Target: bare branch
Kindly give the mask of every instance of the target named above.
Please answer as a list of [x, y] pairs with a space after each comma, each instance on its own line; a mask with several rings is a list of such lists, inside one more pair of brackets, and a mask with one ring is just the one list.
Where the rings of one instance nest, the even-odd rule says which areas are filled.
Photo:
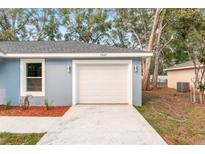
[[141, 49], [143, 48], [141, 41], [138, 34], [137, 34], [133, 28], [128, 28], [128, 31], [133, 33], [137, 40]]
[[148, 41], [147, 34], [147, 29], [146, 24], [144, 18], [144, 14], [143, 9], [137, 9], [139, 13], [139, 16], [143, 26], [144, 31], [144, 35], [146, 43], [146, 45]]
[[124, 26], [127, 27], [128, 31], [128, 32], [132, 32], [132, 35], [133, 33], [136, 38], [141, 49], [143, 48], [141, 41], [139, 36], [133, 28], [131, 28], [126, 20], [122, 19], [123, 21]]
[[25, 19], [22, 25], [21, 23], [21, 26], [17, 29], [15, 31], [16, 34], [28, 23], [29, 19], [32, 15], [31, 11], [28, 16], [27, 14], [26, 21]]
[[158, 51], [161, 52], [165, 47], [166, 49], [167, 45], [169, 45], [169, 44], [173, 39], [172, 35], [171, 38], [167, 41], [166, 45], [165, 43], [164, 46]]

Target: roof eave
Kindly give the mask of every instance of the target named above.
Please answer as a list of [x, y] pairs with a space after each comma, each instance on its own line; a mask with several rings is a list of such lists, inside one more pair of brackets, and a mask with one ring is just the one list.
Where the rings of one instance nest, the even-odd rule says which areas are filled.
[[7, 54], [2, 54], [3, 57], [8, 58], [121, 58], [142, 57], [149, 57], [153, 56], [153, 53], [146, 53], [142, 52], [144, 53], [34, 53], [30, 54], [26, 53], [18, 54], [11, 53]]
[[4, 53], [0, 51], [0, 58], [4, 57], [6, 55]]
[[[169, 68], [163, 70], [165, 71], [173, 71], [178, 70], [191, 69], [196, 68], [193, 66], [188, 66], [187, 67], [183, 67], [173, 68]], [[201, 68], [203, 65], [200, 65]]]

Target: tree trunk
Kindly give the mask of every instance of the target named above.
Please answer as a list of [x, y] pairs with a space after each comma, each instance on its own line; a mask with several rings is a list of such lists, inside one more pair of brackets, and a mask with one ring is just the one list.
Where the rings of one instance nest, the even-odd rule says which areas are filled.
[[[163, 13], [161, 17], [161, 21], [160, 19], [159, 25], [157, 39], [156, 49], [155, 64], [153, 78], [153, 88], [156, 89], [158, 88], [158, 81], [159, 65], [161, 53], [163, 49], [163, 47], [166, 47], [166, 44], [160, 49], [161, 37], [164, 29], [166, 25], [165, 23], [163, 26], [164, 20], [166, 9], [163, 12]], [[167, 43], [168, 44], [171, 40], [171, 38]]]
[[196, 103], [196, 89], [194, 85], [193, 92], [193, 103]]
[[190, 90], [190, 101], [192, 104], [193, 100], [193, 87], [191, 87]]
[[145, 68], [145, 59], [142, 59], [142, 76], [144, 76]]
[[[148, 45], [147, 50], [148, 52], [152, 52], [154, 44], [154, 43], [156, 36], [155, 34], [158, 26], [158, 24], [160, 20], [160, 16], [162, 9], [158, 9], [160, 8], [156, 9], [156, 11], [153, 23], [151, 34], [150, 36]], [[150, 72], [151, 57], [148, 57], [146, 60], [144, 73], [143, 78], [143, 90], [149, 90], [150, 88], [150, 83], [149, 85], [150, 80], [149, 75], [150, 77], [150, 73], [149, 70]]]
[[201, 105], [203, 102], [203, 91], [200, 90], [199, 93], [199, 99]]
[[158, 87], [158, 79], [159, 65], [159, 56], [157, 53], [155, 60], [155, 64], [153, 78], [153, 88], [157, 89]]

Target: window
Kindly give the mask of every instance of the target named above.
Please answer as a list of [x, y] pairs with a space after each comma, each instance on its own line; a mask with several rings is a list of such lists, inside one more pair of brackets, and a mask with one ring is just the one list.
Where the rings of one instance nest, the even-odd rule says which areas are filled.
[[26, 84], [27, 86], [27, 91], [42, 91], [42, 64], [40, 63], [27, 63], [26, 66], [27, 66], [26, 68], [27, 74], [26, 72], [26, 77], [27, 79], [26, 78], [27, 84]]
[[21, 62], [21, 95], [23, 96], [27, 95], [38, 96], [44, 96], [45, 90], [45, 79], [44, 75], [45, 69], [44, 59], [22, 59]]

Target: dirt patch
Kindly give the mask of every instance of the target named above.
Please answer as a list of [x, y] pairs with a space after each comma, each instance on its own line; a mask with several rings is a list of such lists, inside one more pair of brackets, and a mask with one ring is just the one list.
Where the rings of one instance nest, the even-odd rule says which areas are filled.
[[143, 106], [137, 108], [145, 118], [156, 130], [163, 138], [168, 144], [205, 144], [205, 104], [191, 103], [189, 100], [189, 93], [180, 93], [173, 89], [165, 88], [149, 91], [143, 93]]
[[69, 106], [61, 106], [49, 107], [49, 108], [47, 111], [45, 107], [35, 106], [29, 107], [29, 109], [25, 109], [27, 110], [20, 108], [22, 107], [16, 106], [12, 106], [10, 109], [6, 110], [5, 111], [5, 106], [1, 105], [0, 108], [0, 116], [44, 116], [42, 117], [51, 116], [55, 117], [62, 116], [63, 116], [66, 111], [71, 107]]

